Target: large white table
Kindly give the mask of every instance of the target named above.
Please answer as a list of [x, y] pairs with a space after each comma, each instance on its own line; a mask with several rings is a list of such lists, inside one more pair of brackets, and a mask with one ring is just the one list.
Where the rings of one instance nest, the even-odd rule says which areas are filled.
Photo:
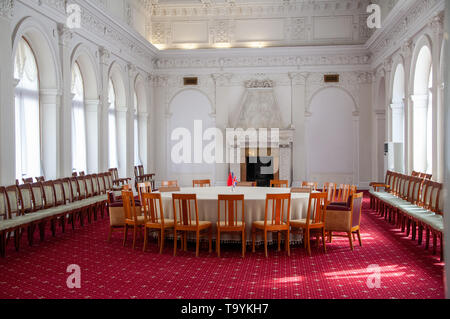
[[[184, 194], [196, 194], [197, 198], [199, 214], [199, 220], [211, 221], [213, 225], [213, 233], [215, 238], [216, 229], [216, 225], [218, 218], [218, 204], [217, 202], [219, 194], [243, 194], [245, 197], [244, 205], [245, 209], [245, 219], [247, 235], [247, 242], [251, 242], [251, 227], [253, 221], [260, 221], [264, 220], [265, 214], [265, 206], [266, 194], [290, 193], [290, 189], [286, 188], [248, 187], [237, 187], [235, 192], [231, 192], [231, 187], [206, 187], [204, 188], [183, 188], [177, 193]], [[293, 193], [291, 197], [291, 209], [290, 220], [306, 218], [309, 195], [302, 193]], [[165, 218], [174, 219], [173, 209], [172, 193], [161, 193]], [[236, 241], [240, 241], [239, 234], [224, 234], [221, 234], [221, 241], [225, 242]], [[262, 240], [260, 233], [257, 238], [258, 242]], [[268, 240], [271, 240], [270, 234]], [[291, 236], [291, 240], [295, 239]], [[222, 209], [222, 217], [223, 215], [223, 208]]]

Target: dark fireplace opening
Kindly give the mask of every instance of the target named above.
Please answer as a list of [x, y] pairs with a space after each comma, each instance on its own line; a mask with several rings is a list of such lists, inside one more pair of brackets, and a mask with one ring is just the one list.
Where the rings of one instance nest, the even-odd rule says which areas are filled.
[[270, 187], [270, 181], [274, 179], [273, 157], [246, 157], [246, 163], [247, 181], [252, 182], [256, 181], [258, 187]]

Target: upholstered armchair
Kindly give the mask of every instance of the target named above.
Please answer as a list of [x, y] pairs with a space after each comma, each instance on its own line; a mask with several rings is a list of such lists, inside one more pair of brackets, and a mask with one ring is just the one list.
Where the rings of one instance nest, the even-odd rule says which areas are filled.
[[341, 233], [346, 233], [346, 235], [334, 235], [337, 236], [341, 236], [348, 237], [349, 239], [351, 250], [354, 250], [353, 243], [353, 237], [355, 233], [357, 235], [360, 246], [362, 246], [360, 231], [360, 227], [361, 213], [363, 201], [363, 193], [355, 194], [349, 196], [349, 200], [346, 205], [329, 205], [327, 206], [325, 222], [325, 230], [328, 234], [329, 242], [332, 242], [333, 235], [334, 232]]
[[112, 182], [114, 186], [117, 186], [121, 188], [124, 185], [130, 182], [131, 180], [131, 178], [119, 178], [118, 168], [113, 168], [108, 170], [112, 175]]
[[137, 190], [137, 184], [146, 182], [150, 182], [152, 184], [152, 188], [154, 191], [155, 187], [155, 184], [153, 178], [156, 175], [154, 174], [145, 174], [143, 165], [139, 165], [134, 167], [135, 178], [136, 188]]

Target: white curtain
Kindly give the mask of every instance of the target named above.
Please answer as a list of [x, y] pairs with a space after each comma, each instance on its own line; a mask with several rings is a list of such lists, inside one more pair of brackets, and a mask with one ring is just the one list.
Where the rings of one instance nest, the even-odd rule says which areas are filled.
[[118, 168], [117, 147], [116, 124], [116, 116], [115, 107], [116, 99], [114, 87], [112, 82], [110, 78], [109, 83], [109, 104], [110, 102], [108, 114], [109, 132], [109, 168]]
[[140, 155], [139, 148], [139, 137], [138, 116], [138, 101], [136, 91], [134, 94], [134, 165], [136, 166], [141, 165]]
[[18, 46], [15, 62], [14, 76], [19, 82], [15, 90], [15, 125], [16, 147], [16, 178], [20, 181], [24, 178], [42, 176], [40, 149], [40, 123], [39, 100], [39, 87], [38, 70], [34, 54], [26, 41], [22, 39]]
[[76, 62], [72, 72], [72, 92], [73, 96], [72, 105], [72, 166], [74, 172], [87, 171], [86, 148], [86, 127], [85, 120], [84, 97], [84, 88], [82, 76], [78, 65]]

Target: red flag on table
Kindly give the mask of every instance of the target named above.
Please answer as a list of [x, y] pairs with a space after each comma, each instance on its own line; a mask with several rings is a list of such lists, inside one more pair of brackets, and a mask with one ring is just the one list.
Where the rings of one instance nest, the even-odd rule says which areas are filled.
[[227, 185], [228, 186], [232, 186], [233, 181], [232, 178], [232, 174], [230, 173], [228, 178]]

